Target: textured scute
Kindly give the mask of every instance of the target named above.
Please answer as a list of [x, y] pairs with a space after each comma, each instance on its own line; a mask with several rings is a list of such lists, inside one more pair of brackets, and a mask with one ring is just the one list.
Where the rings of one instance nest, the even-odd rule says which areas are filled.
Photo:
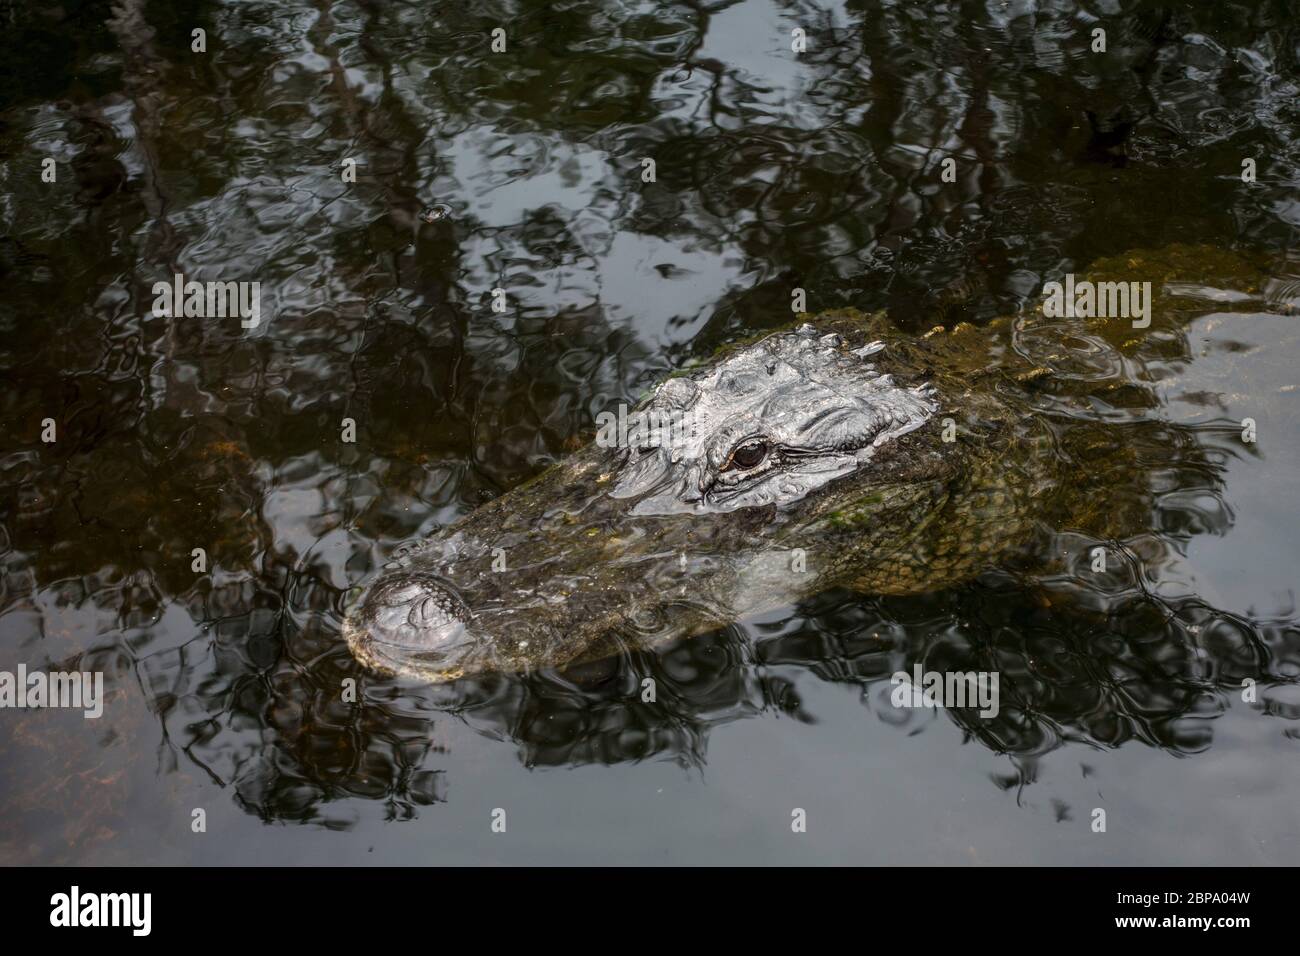
[[[635, 514], [708, 513], [769, 505], [790, 506], [815, 490], [871, 461], [876, 448], [924, 425], [937, 407], [930, 386], [903, 387], [867, 360], [885, 347], [878, 341], [850, 351], [841, 335], [805, 324], [794, 331], [774, 334], [687, 378], [671, 378], [635, 413], [633, 425], [658, 440], [629, 449], [612, 496], [637, 499]], [[729, 468], [734, 451], [747, 442], [768, 449], [759, 465], [750, 469]]]

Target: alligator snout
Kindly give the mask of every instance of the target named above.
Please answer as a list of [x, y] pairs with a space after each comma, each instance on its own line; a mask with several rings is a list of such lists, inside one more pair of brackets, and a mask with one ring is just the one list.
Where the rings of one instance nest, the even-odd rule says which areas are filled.
[[346, 626], [355, 629], [358, 639], [352, 646], [364, 649], [372, 664], [386, 670], [400, 670], [415, 666], [440, 671], [456, 670], [473, 650], [473, 641], [468, 626], [472, 613], [450, 585], [428, 573], [405, 573], [384, 579], [371, 590]]

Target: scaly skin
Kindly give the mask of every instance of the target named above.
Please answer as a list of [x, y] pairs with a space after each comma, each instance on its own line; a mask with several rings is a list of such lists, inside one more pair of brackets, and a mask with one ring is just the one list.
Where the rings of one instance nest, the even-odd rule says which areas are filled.
[[[890, 329], [882, 318], [850, 310], [820, 313], [803, 336], [817, 344], [828, 333], [840, 337], [829, 356], [877, 363], [896, 383], [880, 399], [895, 409], [908, 395], [912, 417], [851, 472], [805, 492], [796, 480], [792, 499], [733, 507], [707, 499], [634, 513], [639, 502], [664, 498], [626, 492], [629, 451], [591, 445], [439, 533], [386, 568], [347, 616], [344, 633], [356, 658], [372, 669], [436, 682], [485, 671], [519, 672], [582, 662], [725, 625], [738, 617], [840, 586], [897, 594], [927, 591], [974, 576], [1025, 542], [1060, 477], [1049, 434], [1014, 398], [1015, 374], [1029, 369], [1002, 356], [998, 371], [989, 362], [1003, 335], [966, 327], [914, 341]], [[707, 366], [683, 375], [698, 387], [720, 388], [709, 374], [787, 335], [785, 331], [727, 351]], [[871, 342], [885, 347], [869, 358], [846, 358]], [[934, 399], [927, 418], [916, 413], [926, 394]], [[493, 571], [493, 560], [504, 558], [506, 571]]]

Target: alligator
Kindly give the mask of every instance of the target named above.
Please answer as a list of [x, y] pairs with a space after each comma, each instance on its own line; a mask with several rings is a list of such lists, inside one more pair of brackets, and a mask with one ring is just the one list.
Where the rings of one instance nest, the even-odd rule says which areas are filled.
[[[878, 314], [842, 309], [801, 317], [794, 325], [724, 348], [708, 363], [670, 375], [627, 416], [626, 441], [596, 441], [403, 553], [350, 597], [342, 631], [355, 658], [372, 670], [436, 683], [476, 674], [567, 668], [632, 650], [656, 648], [837, 587], [887, 596], [917, 594], [957, 585], [995, 568], [1019, 568], [1043, 553], [1047, 535], [1066, 529], [1105, 541], [1150, 531], [1153, 502], [1146, 482], [1121, 479], [1141, 470], [1138, 433], [1096, 421], [1097, 403], [1146, 405], [1146, 393], [1116, 374], [1103, 383], [1070, 367], [1084, 345], [1110, 351], [1102, 360], [1119, 369], [1118, 351], [1104, 340], [1136, 334], [1113, 326], [1104, 336], [1020, 317], [907, 336]], [[1111, 267], [1169, 276], [1208, 268], [1205, 253], [1164, 253], [1142, 263], [1130, 256]], [[1038, 364], [1027, 345], [1054, 336], [1047, 351], [1060, 367]]]
[[973, 576], [1025, 542], [1060, 479], [1051, 433], [998, 388], [1016, 383], [1014, 371], [989, 366], [979, 347], [991, 337], [970, 327], [916, 339], [892, 331], [884, 317], [850, 309], [830, 312], [731, 349], [706, 366], [671, 376], [630, 412], [627, 444], [598, 440], [397, 557], [352, 604], [343, 627], [355, 658], [374, 670], [438, 683], [481, 672], [562, 668], [634, 647], [652, 647], [838, 586], [885, 594], [920, 593]]

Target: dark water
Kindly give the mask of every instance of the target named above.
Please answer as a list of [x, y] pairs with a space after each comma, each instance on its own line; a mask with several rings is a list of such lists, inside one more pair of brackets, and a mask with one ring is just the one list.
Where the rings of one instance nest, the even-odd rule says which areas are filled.
[[[1300, 858], [1300, 638], [1296, 607], [1300, 258], [1300, 11], [1294, 3], [774, 3], [72, 2], [0, 2], [0, 354], [4, 379], [0, 474], [0, 668], [103, 670], [109, 699], [98, 721], [65, 711], [0, 710], [0, 858], [7, 862], [727, 862], [1296, 864]], [[904, 330], [1032, 312], [1045, 282], [1104, 258], [1173, 246], [1192, 250], [1189, 293], [1136, 342], [1088, 335], [1055, 382], [1116, 378], [1142, 386], [1092, 407], [1115, 434], [1163, 435], [1168, 444], [1134, 445], [1151, 505], [1120, 569], [1098, 583], [1066, 569], [1033, 583], [1006, 571], [907, 600], [837, 592], [650, 654], [632, 655], [595, 687], [552, 672], [431, 687], [364, 674], [338, 634], [344, 593], [391, 554], [535, 474], [591, 434], [595, 413], [635, 399], [665, 372], [730, 340], [790, 321], [791, 289], [806, 289], [809, 308], [885, 308]], [[979, 727], [956, 712], [892, 708], [889, 674], [949, 659], [1001, 670], [1003, 713]], [[189, 279], [261, 282], [262, 322], [153, 316], [151, 285], [179, 270]], [[1260, 269], [1234, 286], [1217, 253]], [[653, 706], [636, 693], [644, 673], [661, 688]], [[1253, 446], [1234, 437], [1247, 416], [1259, 425]], [[359, 680], [360, 703], [339, 699], [347, 677]], [[1094, 27], [1107, 29], [1108, 53], [1090, 52]], [[493, 808], [508, 811], [507, 834], [490, 832]], [[790, 832], [794, 807], [808, 811], [807, 833]], [[490, 51], [495, 26], [507, 29], [507, 52]], [[206, 29], [207, 52], [191, 52], [192, 29]], [[44, 157], [56, 159], [57, 182], [40, 181]], [[806, 30], [807, 52], [791, 52], [793, 28]], [[1092, 832], [1093, 808], [1107, 810], [1107, 832]], [[342, 419], [358, 423], [355, 443], [340, 441]], [[206, 549], [208, 571], [192, 571], [192, 549]]]

